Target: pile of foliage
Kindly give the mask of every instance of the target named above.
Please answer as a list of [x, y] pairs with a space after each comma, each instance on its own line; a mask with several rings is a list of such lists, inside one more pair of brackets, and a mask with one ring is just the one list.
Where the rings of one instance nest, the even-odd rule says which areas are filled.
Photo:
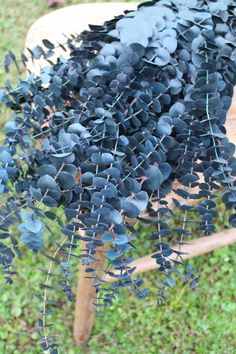
[[[220, 193], [227, 208], [232, 209], [231, 224], [236, 226], [236, 189], [235, 185], [236, 165], [234, 156], [235, 146], [228, 141], [224, 125], [236, 82], [235, 46], [236, 32], [235, 0], [211, 1], [184, 0], [172, 1], [163, 0], [141, 4], [136, 11], [130, 11], [100, 26], [93, 26], [76, 37], [70, 37], [60, 48], [70, 52], [69, 58], [58, 58], [55, 64], [51, 60], [57, 48], [48, 39], [30, 51], [30, 56], [22, 55], [21, 61], [26, 65], [29, 60], [45, 59], [49, 64], [37, 75], [32, 73], [15, 88], [8, 82], [0, 94], [1, 101], [14, 112], [13, 119], [6, 124], [6, 136], [0, 151], [0, 171], [2, 203], [0, 210], [0, 262], [7, 283], [12, 284], [15, 272], [13, 263], [15, 256], [21, 256], [21, 244], [35, 252], [43, 250], [44, 232], [51, 222], [58, 223], [61, 235], [50, 235], [56, 249], [53, 256], [41, 251], [51, 260], [49, 270], [42, 270], [47, 280], [43, 284], [43, 295], [38, 294], [42, 307], [42, 317], [39, 321], [43, 348], [57, 353], [56, 339], [48, 333], [47, 316], [51, 313], [47, 308], [54, 304], [46, 298], [51, 285], [49, 278], [62, 289], [67, 298], [73, 301], [73, 272], [71, 267], [79, 262], [87, 266], [88, 276], [94, 279], [98, 306], [110, 306], [122, 287], [129, 287], [140, 299], [149, 295], [140, 278], [133, 277], [132, 250], [138, 237], [133, 221], [140, 221], [156, 227], [155, 233], [150, 234], [151, 250], [162, 274], [157, 293], [159, 304], [167, 298], [167, 288], [174, 285], [176, 275], [183, 275], [193, 289], [198, 277], [182, 260], [181, 245], [191, 237], [191, 212], [198, 211], [200, 218], [199, 227], [206, 236], [214, 232], [214, 220], [217, 216], [214, 199]], [[105, 255], [108, 261], [104, 273], [114, 277], [114, 282], [108, 285], [99, 274], [96, 265], [98, 252], [102, 252], [105, 244], [110, 244]], [[4, 62], [7, 73], [12, 63], [19, 67], [18, 62], [11, 51]], [[172, 216], [181, 222], [179, 227], [172, 228], [169, 221]], [[87, 243], [80, 253], [78, 246], [81, 240]], [[60, 269], [55, 273], [51, 272], [53, 262]], [[202, 199], [196, 207], [192, 206], [192, 200]], [[176, 198], [168, 199], [169, 192], [175, 192]], [[178, 250], [172, 248], [173, 241], [179, 244]], [[172, 184], [179, 181], [177, 188]]]

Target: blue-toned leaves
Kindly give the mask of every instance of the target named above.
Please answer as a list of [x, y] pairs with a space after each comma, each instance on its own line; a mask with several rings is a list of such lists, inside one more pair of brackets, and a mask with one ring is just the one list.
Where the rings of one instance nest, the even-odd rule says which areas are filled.
[[152, 85], [152, 89], [154, 94], [159, 96], [160, 95], [164, 93], [164, 91], [165, 93], [167, 88], [166, 87], [163, 83], [158, 82], [154, 82], [150, 85]]
[[119, 144], [123, 146], [127, 146], [129, 143], [129, 141], [127, 137], [123, 135], [122, 135], [120, 136], [119, 137]]
[[8, 164], [10, 164], [11, 163], [13, 159], [12, 156], [7, 149], [4, 149], [0, 150], [0, 162], [5, 165]]
[[140, 212], [139, 211], [138, 207], [128, 199], [124, 199], [126, 200], [123, 200], [122, 205], [121, 204], [123, 211], [124, 209], [124, 214], [128, 217], [133, 218], [137, 218]]
[[[214, 232], [217, 213], [214, 198], [219, 196], [231, 212], [230, 222], [235, 227], [235, 183], [236, 168], [235, 157], [235, 146], [226, 139], [225, 121], [232, 99], [236, 78], [235, 49], [232, 43], [236, 42], [235, 29], [235, 5], [231, 0], [198, 2], [194, 0], [179, 0], [170, 5], [167, 1], [149, 2], [140, 5], [137, 11], [128, 12], [101, 26], [92, 26], [80, 36], [65, 39], [67, 43], [55, 45], [46, 38], [26, 55], [21, 56], [25, 65], [30, 60], [45, 59], [49, 64], [37, 74], [31, 73], [14, 88], [8, 80], [5, 89], [0, 91], [0, 99], [13, 113], [6, 126], [3, 145], [0, 149], [0, 194], [4, 194], [0, 215], [1, 232], [0, 261], [8, 283], [12, 281], [10, 275], [14, 255], [19, 253], [18, 240], [12, 231], [19, 223], [20, 241], [35, 252], [42, 248], [44, 228], [48, 230], [50, 245], [55, 245], [55, 257], [46, 255], [59, 271], [42, 273], [48, 277], [55, 276], [55, 282], [69, 300], [73, 299], [73, 268], [79, 260], [85, 266], [87, 275], [93, 282], [97, 297], [94, 301], [99, 306], [110, 306], [122, 287], [130, 287], [132, 292], [141, 298], [148, 294], [140, 279], [133, 277], [135, 270], [131, 263], [132, 249], [140, 241], [135, 239], [137, 232], [135, 222], [140, 221], [155, 228], [147, 237], [154, 244], [150, 251], [159, 267], [161, 280], [158, 286], [158, 299], [161, 304], [167, 297], [167, 288], [174, 286], [177, 277], [187, 273], [186, 279], [193, 289], [198, 279], [182, 259], [181, 246], [192, 237], [192, 224], [207, 236]], [[98, 256], [104, 252], [104, 243], [110, 244], [106, 254], [108, 263], [117, 269], [107, 271], [98, 267]], [[69, 53], [66, 58], [51, 59], [57, 46]], [[43, 349], [53, 351], [55, 346], [47, 334], [43, 339]], [[118, 281], [106, 286], [100, 274], [101, 270]], [[5, 69], [18, 62], [10, 51], [5, 61]], [[61, 231], [52, 235], [51, 223], [56, 223]], [[42, 313], [45, 325], [50, 309], [44, 309]], [[176, 240], [179, 249], [170, 247], [169, 243]], [[50, 281], [41, 288], [51, 290]], [[192, 210], [198, 214], [197, 220], [193, 221]], [[77, 245], [81, 240], [84, 246], [79, 250]], [[198, 205], [193, 207], [191, 202], [199, 200]], [[48, 307], [49, 301], [40, 299]], [[178, 225], [173, 226], [173, 217]]]
[[21, 232], [20, 239], [27, 247], [35, 252], [37, 252], [43, 247], [43, 243], [44, 223], [40, 220], [36, 218], [32, 212], [22, 212], [21, 217], [23, 222], [18, 226], [18, 228]]
[[5, 181], [3, 182], [7, 181], [8, 177], [8, 174], [6, 169], [2, 168], [0, 168], [0, 180]]
[[114, 158], [112, 154], [110, 153], [103, 153], [101, 154], [97, 153], [93, 153], [91, 157], [92, 162], [97, 165], [110, 165], [114, 160]]
[[47, 84], [50, 82], [51, 78], [51, 77], [48, 73], [44, 72], [41, 74], [40, 73], [40, 78], [42, 82], [42, 84], [46, 85]]
[[47, 195], [42, 198], [42, 199], [45, 205], [49, 207], [57, 207], [58, 205], [57, 201], [52, 197], [48, 195]]
[[57, 173], [57, 168], [56, 170], [55, 166], [47, 164], [43, 164], [45, 165], [40, 166], [38, 170], [37, 169], [37, 174], [41, 177], [47, 175], [54, 177], [55, 177]]
[[163, 178], [164, 180], [168, 179], [172, 171], [171, 165], [169, 163], [165, 162], [164, 162], [160, 164], [159, 167], [160, 170]]
[[55, 44], [51, 43], [48, 39], [43, 39], [42, 42], [45, 47], [50, 50], [53, 50], [55, 46], [53, 45]]
[[170, 48], [168, 49], [162, 48], [158, 48], [156, 51], [156, 56], [154, 60], [154, 63], [157, 65], [162, 67], [163, 66], [167, 65], [170, 61], [170, 56], [169, 52]]
[[129, 197], [126, 199], [130, 202], [141, 212], [145, 211], [146, 208], [148, 203], [149, 198], [147, 193], [143, 191], [133, 194]]
[[39, 178], [37, 185], [42, 191], [44, 194], [47, 191], [53, 190], [57, 190], [58, 188], [58, 186], [54, 178], [47, 174], [46, 174]]
[[191, 173], [187, 174], [183, 176], [178, 180], [182, 181], [180, 182], [187, 185], [197, 181], [199, 180], [199, 177], [197, 175], [193, 174], [189, 174]]
[[231, 225], [235, 228], [236, 228], [236, 214], [234, 214], [230, 216], [229, 221]]
[[116, 245], [120, 245], [128, 243], [128, 237], [127, 237], [125, 228], [120, 225], [118, 229], [118, 225], [112, 233], [105, 234], [105, 235], [101, 237], [101, 240], [105, 242], [110, 242]]
[[86, 128], [79, 123], [74, 123], [68, 126], [68, 130], [66, 130], [70, 133], [80, 134], [86, 131]]
[[112, 225], [114, 223], [117, 224], [121, 224], [123, 219], [123, 218], [120, 212], [114, 209], [109, 212], [109, 217], [107, 214], [107, 217]]
[[122, 44], [130, 45], [135, 44], [139, 44], [145, 48], [148, 44], [149, 39], [153, 33], [152, 24], [149, 23], [145, 21], [145, 18], [141, 21], [134, 17], [133, 19], [122, 19], [118, 21], [116, 27], [119, 32], [119, 38]]
[[62, 171], [58, 173], [56, 180], [59, 185], [61, 189], [72, 189], [75, 184], [74, 176], [69, 173], [65, 171]]
[[158, 123], [157, 130], [158, 132], [161, 136], [166, 135], [170, 135], [172, 130], [171, 126], [168, 122], [163, 119], [160, 119]]
[[110, 249], [110, 250], [106, 252], [106, 257], [110, 260], [114, 260], [123, 256], [126, 251], [130, 249], [131, 246], [127, 243], [123, 243], [125, 244], [120, 244], [119, 247], [114, 247]]
[[7, 133], [11, 133], [16, 131], [17, 129], [16, 122], [12, 121], [7, 122], [4, 127], [4, 128], [6, 132]]
[[143, 185], [143, 188], [152, 192], [157, 190], [160, 188], [163, 181], [163, 176], [161, 171], [158, 167], [154, 166], [150, 166], [145, 172], [145, 175], [146, 179]]
[[93, 183], [94, 187], [98, 188], [96, 189], [101, 189], [105, 187], [108, 183], [107, 179], [100, 177], [93, 177]]

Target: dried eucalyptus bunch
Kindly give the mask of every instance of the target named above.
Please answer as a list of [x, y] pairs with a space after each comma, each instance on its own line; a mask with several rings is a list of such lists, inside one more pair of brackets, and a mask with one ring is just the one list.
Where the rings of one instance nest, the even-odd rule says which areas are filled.
[[[70, 267], [81, 262], [87, 266], [88, 276], [94, 279], [98, 306], [110, 305], [122, 287], [129, 287], [135, 295], [143, 298], [149, 295], [141, 280], [133, 276], [132, 249], [139, 240], [134, 222], [139, 221], [155, 226], [155, 233], [150, 234], [151, 250], [162, 274], [157, 293], [160, 304], [166, 299], [168, 287], [174, 286], [176, 275], [184, 274], [193, 288], [197, 277], [182, 261], [181, 245], [191, 238], [191, 214], [193, 210], [200, 214], [199, 227], [207, 237], [214, 231], [214, 221], [217, 216], [214, 199], [220, 193], [227, 208], [232, 209], [231, 224], [236, 225], [235, 145], [228, 141], [224, 125], [236, 82], [236, 2], [232, 0], [211, 1], [183, 0], [172, 1], [162, 0], [139, 4], [137, 11], [130, 11], [99, 26], [90, 26], [90, 30], [68, 39], [66, 44], [59, 44], [62, 49], [69, 49], [70, 55], [68, 59], [59, 58], [55, 64], [50, 61], [56, 47], [46, 39], [30, 52], [30, 58], [22, 54], [22, 61], [45, 59], [48, 63], [37, 76], [32, 73], [15, 88], [8, 83], [6, 89], [1, 92], [1, 101], [14, 112], [14, 120], [7, 122], [4, 144], [0, 148], [0, 171], [2, 203], [0, 210], [0, 262], [7, 283], [12, 283], [15, 272], [13, 263], [15, 256], [21, 255], [20, 245], [23, 244], [34, 252], [43, 250], [44, 232], [51, 222], [58, 223], [61, 233], [50, 235], [56, 250], [54, 256], [47, 255], [60, 270], [51, 282], [60, 286], [69, 300], [73, 300], [73, 273]], [[57, 346], [52, 337], [46, 333], [49, 301], [39, 295], [43, 305], [41, 325], [43, 348], [56, 354]], [[102, 252], [105, 244], [110, 244], [105, 256], [108, 264], [103, 272], [117, 280], [107, 285], [99, 274], [96, 265], [98, 251]], [[11, 63], [19, 64], [10, 51], [4, 62], [7, 72]], [[180, 227], [172, 228], [169, 219], [177, 216], [182, 218]], [[45, 271], [47, 280], [43, 287], [49, 289], [48, 279], [52, 271]], [[78, 245], [81, 240], [86, 242], [86, 248], [80, 251]], [[179, 251], [172, 249], [173, 240], [179, 243]], [[175, 192], [176, 198], [168, 199], [169, 192]], [[192, 205], [193, 200], [202, 199], [196, 207]], [[174, 182], [179, 182], [179, 187], [175, 188]]]

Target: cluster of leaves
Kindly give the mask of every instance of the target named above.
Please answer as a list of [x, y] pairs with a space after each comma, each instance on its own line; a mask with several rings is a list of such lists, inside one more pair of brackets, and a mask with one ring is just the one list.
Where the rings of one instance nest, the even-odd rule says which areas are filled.
[[[55, 239], [56, 251], [51, 260], [49, 270], [45, 271], [44, 296], [38, 295], [43, 305], [41, 321], [43, 347], [56, 354], [57, 346], [53, 337], [46, 334], [49, 301], [47, 295], [53, 262], [61, 266], [57, 282], [69, 300], [73, 300], [73, 273], [69, 268], [79, 260], [87, 266], [88, 276], [94, 279], [98, 306], [110, 305], [121, 287], [130, 287], [133, 293], [142, 298], [148, 296], [148, 290], [143, 287], [141, 279], [133, 277], [132, 250], [137, 236], [133, 221], [141, 221], [156, 226], [156, 232], [151, 235], [153, 256], [164, 278], [158, 285], [158, 297], [160, 304], [167, 296], [167, 288], [175, 284], [175, 275], [183, 274], [181, 246], [191, 235], [191, 210], [197, 210], [201, 218], [199, 226], [207, 237], [214, 231], [214, 220], [217, 216], [214, 200], [215, 195], [224, 187], [222, 197], [227, 207], [232, 210], [231, 225], [236, 226], [236, 201], [234, 145], [227, 140], [224, 124], [230, 106], [236, 81], [235, 46], [235, 2], [230, 0], [214, 1], [180, 0], [172, 2], [164, 0], [158, 2], [146, 2], [133, 11], [107, 22], [102, 26], [92, 26], [77, 37], [68, 39], [66, 44], [59, 44], [61, 49], [71, 51], [68, 59], [59, 58], [54, 64], [51, 60], [57, 48], [45, 38], [42, 45], [30, 50], [31, 60], [44, 59], [49, 63], [38, 76], [32, 73], [15, 88], [8, 83], [6, 89], [1, 92], [1, 101], [14, 111], [14, 120], [7, 123], [5, 143], [0, 149], [0, 190], [4, 201], [0, 211], [0, 238], [6, 241], [0, 244], [0, 259], [7, 282], [12, 282], [12, 264], [15, 254], [21, 254], [19, 240], [36, 253], [43, 247], [43, 230], [51, 221], [59, 224], [64, 240]], [[105, 243], [110, 246], [105, 255], [109, 266], [102, 271], [115, 279], [108, 286], [96, 266], [98, 253], [103, 251]], [[194, 289], [197, 279], [192, 270], [187, 268], [186, 278]], [[19, 64], [11, 51], [4, 62], [7, 72], [11, 63]], [[179, 228], [171, 228], [169, 220], [172, 215], [182, 222]], [[21, 236], [12, 235], [11, 227], [18, 223]], [[85, 248], [76, 253], [78, 240], [85, 242]], [[192, 202], [200, 197], [202, 202], [194, 209]], [[171, 240], [179, 243], [179, 250], [173, 249]], [[167, 198], [171, 191], [175, 192], [177, 198]], [[28, 57], [23, 55], [22, 60], [27, 65]], [[59, 206], [63, 216], [55, 212]]]

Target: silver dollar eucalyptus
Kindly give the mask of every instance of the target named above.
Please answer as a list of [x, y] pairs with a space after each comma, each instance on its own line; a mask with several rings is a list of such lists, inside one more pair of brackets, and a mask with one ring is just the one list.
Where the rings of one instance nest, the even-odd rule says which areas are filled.
[[[191, 238], [191, 214], [193, 210], [200, 215], [199, 227], [207, 237], [214, 231], [214, 221], [217, 216], [215, 196], [220, 194], [227, 208], [232, 209], [231, 224], [236, 227], [236, 188], [235, 184], [236, 162], [234, 156], [235, 146], [227, 140], [224, 124], [231, 103], [236, 77], [235, 49], [236, 37], [236, 2], [232, 0], [212, 1], [183, 0], [171, 1], [164, 0], [142, 3], [139, 7], [99, 26], [93, 26], [76, 37], [69, 38], [65, 44], [59, 44], [62, 49], [70, 48], [69, 59], [59, 59], [53, 64], [50, 59], [56, 47], [46, 39], [30, 52], [30, 57], [22, 55], [21, 60], [25, 65], [28, 60], [46, 59], [49, 64], [39, 75], [31, 74], [14, 87], [8, 82], [0, 94], [1, 101], [14, 112], [12, 120], [7, 122], [4, 142], [0, 148], [0, 191], [2, 198], [0, 213], [0, 261], [6, 282], [11, 284], [17, 271], [14, 267], [14, 258], [21, 255], [20, 243], [35, 252], [41, 251], [60, 271], [55, 275], [50, 270], [42, 270], [46, 279], [41, 294], [36, 294], [43, 304], [42, 317], [39, 322], [43, 350], [47, 349], [54, 354], [58, 352], [57, 343], [47, 323], [51, 303], [44, 294], [50, 293], [49, 277], [53, 275], [53, 283], [60, 287], [69, 300], [73, 301], [73, 270], [80, 261], [87, 266], [88, 276], [93, 278], [98, 297], [97, 306], [110, 306], [122, 287], [129, 287], [134, 294], [141, 298], [149, 296], [142, 280], [132, 275], [134, 268], [130, 267], [133, 246], [140, 241], [134, 222], [139, 220], [155, 227], [155, 232], [150, 234], [151, 250], [161, 273], [156, 274], [159, 280], [157, 293], [159, 304], [166, 299], [169, 287], [174, 286], [176, 275], [183, 276], [194, 289], [198, 277], [181, 259], [181, 244]], [[103, 271], [118, 281], [108, 284], [97, 274], [96, 257], [107, 242], [110, 246], [106, 254], [108, 266]], [[44, 234], [51, 222], [58, 223], [61, 233], [50, 235], [56, 250], [53, 256], [44, 251]], [[3, 64], [8, 73], [11, 63], [19, 69], [19, 62], [10, 51]], [[180, 226], [173, 228], [169, 222], [172, 217], [181, 219]], [[86, 241], [86, 248], [79, 252], [77, 246], [80, 240]], [[170, 204], [165, 197], [173, 190], [176, 195]], [[171, 244], [178, 239], [179, 251], [172, 249]], [[197, 206], [192, 206], [192, 200], [201, 199]], [[178, 181], [181, 187], [174, 189], [173, 181]]]

